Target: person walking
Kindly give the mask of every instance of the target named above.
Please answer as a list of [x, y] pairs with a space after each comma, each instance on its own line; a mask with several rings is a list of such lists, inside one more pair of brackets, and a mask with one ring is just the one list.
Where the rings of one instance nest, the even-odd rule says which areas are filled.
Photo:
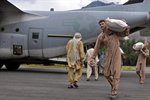
[[140, 84], [144, 84], [145, 76], [146, 63], [146, 59], [149, 55], [149, 51], [148, 46], [149, 48], [149, 42], [148, 44], [147, 40], [145, 40], [144, 45], [144, 47], [138, 51], [139, 53], [136, 66], [136, 72], [139, 77], [139, 82]]
[[87, 68], [86, 73], [87, 77], [87, 81], [90, 81], [90, 78], [93, 71], [92, 72], [92, 67], [94, 69], [95, 81], [97, 81], [99, 76], [98, 73], [98, 64], [99, 60], [97, 55], [96, 58], [94, 62], [97, 62], [95, 63], [91, 66], [90, 62], [89, 64], [89, 59], [91, 58], [93, 51], [94, 53], [94, 48], [91, 48], [87, 50], [87, 52], [85, 56], [85, 60], [83, 60], [87, 62]]
[[78, 82], [82, 75], [82, 70], [84, 57], [85, 55], [84, 51], [83, 42], [81, 41], [82, 37], [80, 33], [75, 33], [74, 37], [72, 38], [74, 39], [69, 40], [66, 46], [67, 55], [68, 69], [68, 81], [69, 83], [68, 88], [78, 88], [77, 82]]
[[100, 20], [98, 24], [99, 24], [99, 25], [102, 30], [102, 31], [99, 35], [96, 41], [96, 45], [95, 45], [93, 54], [90, 60], [90, 61], [92, 65], [92, 60], [95, 59], [97, 54], [98, 54], [100, 46], [103, 43], [105, 46], [105, 56], [104, 71], [104, 75], [110, 84], [111, 86], [111, 97], [109, 98], [116, 98], [116, 97], [118, 93], [118, 88], [120, 79], [121, 69], [121, 52], [119, 46], [120, 48], [120, 44], [119, 40], [120, 34], [127, 34], [129, 33], [129, 29], [126, 28], [123, 32], [124, 33], [115, 32], [110, 30], [106, 24], [106, 20]]

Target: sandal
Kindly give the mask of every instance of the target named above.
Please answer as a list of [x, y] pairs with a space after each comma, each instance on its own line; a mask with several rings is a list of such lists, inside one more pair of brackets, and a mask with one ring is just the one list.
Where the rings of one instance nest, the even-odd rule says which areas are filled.
[[73, 86], [76, 88], [78, 88], [77, 82], [74, 82]]
[[140, 80], [140, 84], [144, 84], [144, 81]]
[[68, 84], [68, 88], [73, 88], [73, 85], [70, 84], [69, 86]]
[[113, 95], [111, 95], [110, 99], [115, 99], [117, 96], [117, 94]]
[[114, 99], [117, 97], [117, 90], [112, 90], [111, 95], [112, 96], [109, 98]]

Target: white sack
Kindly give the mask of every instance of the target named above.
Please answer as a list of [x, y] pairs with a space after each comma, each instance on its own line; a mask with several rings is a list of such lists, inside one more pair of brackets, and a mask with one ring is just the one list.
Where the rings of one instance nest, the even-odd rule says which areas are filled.
[[143, 48], [144, 46], [145, 45], [141, 42], [137, 42], [137, 43], [133, 45], [133, 49], [135, 50], [139, 50]]
[[129, 27], [127, 24], [127, 23], [122, 20], [117, 19], [113, 19], [107, 18], [106, 20], [105, 18], [106, 24], [110, 30], [118, 32], [122, 32], [126, 30], [125, 29]]

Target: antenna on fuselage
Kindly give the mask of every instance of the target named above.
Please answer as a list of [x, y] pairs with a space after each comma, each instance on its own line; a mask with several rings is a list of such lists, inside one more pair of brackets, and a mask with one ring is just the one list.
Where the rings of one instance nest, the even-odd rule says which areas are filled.
[[54, 11], [54, 8], [50, 8], [50, 11]]

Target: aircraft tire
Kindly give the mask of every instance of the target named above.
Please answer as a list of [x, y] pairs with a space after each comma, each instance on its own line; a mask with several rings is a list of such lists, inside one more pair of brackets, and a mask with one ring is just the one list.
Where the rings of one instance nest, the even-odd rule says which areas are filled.
[[17, 70], [20, 66], [20, 64], [16, 63], [9, 63], [5, 64], [5, 65], [7, 69], [8, 70], [12, 70], [10, 71]]

